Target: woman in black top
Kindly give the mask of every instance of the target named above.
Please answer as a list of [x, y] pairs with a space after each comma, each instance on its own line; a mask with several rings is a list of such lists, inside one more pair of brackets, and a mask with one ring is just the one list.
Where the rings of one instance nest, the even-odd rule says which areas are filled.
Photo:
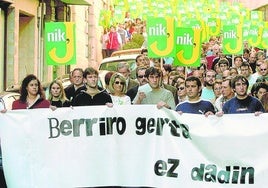
[[60, 80], [55, 80], [50, 84], [49, 89], [49, 95], [48, 99], [50, 102], [52, 106], [59, 107], [68, 107], [72, 104], [70, 102], [66, 97], [65, 92], [62, 84]]

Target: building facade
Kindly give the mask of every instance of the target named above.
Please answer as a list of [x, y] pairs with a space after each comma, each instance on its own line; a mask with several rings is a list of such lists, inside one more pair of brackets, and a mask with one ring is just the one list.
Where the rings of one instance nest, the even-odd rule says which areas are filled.
[[[41, 81], [51, 81], [57, 76], [68, 74], [70, 70], [76, 67], [85, 68], [89, 66], [98, 67], [98, 65], [101, 60], [101, 45], [100, 40], [102, 28], [98, 24], [100, 10], [108, 7], [106, 0], [20, 0], [0, 0], [0, 91], [4, 90], [8, 87], [12, 85], [20, 84], [21, 80], [28, 74], [32, 73], [38, 76]], [[76, 22], [76, 47], [77, 64], [70, 66], [56, 66], [46, 65], [44, 54], [44, 26], [45, 22], [64, 22], [67, 21]]]

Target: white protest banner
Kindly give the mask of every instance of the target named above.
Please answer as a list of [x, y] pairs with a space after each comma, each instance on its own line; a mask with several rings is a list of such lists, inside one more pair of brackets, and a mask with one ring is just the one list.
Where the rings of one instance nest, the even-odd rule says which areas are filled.
[[110, 108], [106, 106], [64, 108], [53, 111], [49, 109], [18, 110], [0, 114], [0, 129], [4, 171], [8, 187], [13, 188], [37, 188], [102, 187], [106, 186], [171, 188], [178, 187], [218, 188], [225, 187], [266, 187], [268, 183], [268, 165], [267, 161], [268, 153], [266, 146], [268, 142], [268, 114], [262, 114], [256, 118], [253, 114], [226, 115], [222, 117], [187, 114], [179, 115], [174, 111], [166, 109], [157, 109], [155, 105], [123, 105]]

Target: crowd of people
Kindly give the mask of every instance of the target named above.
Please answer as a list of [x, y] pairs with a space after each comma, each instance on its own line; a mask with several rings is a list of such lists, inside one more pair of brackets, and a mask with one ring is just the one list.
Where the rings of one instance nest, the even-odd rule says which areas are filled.
[[22, 82], [20, 99], [13, 103], [12, 109], [50, 108], [55, 109], [61, 107], [97, 105], [106, 105], [110, 107], [114, 105], [152, 104], [156, 104], [158, 108], [165, 107], [176, 111], [180, 114], [185, 113], [191, 113], [209, 115], [215, 114], [219, 116], [231, 113], [254, 113], [257, 115], [264, 112], [268, 112], [268, 60], [266, 56], [266, 51], [254, 47], [250, 47], [246, 41], [244, 43], [243, 54], [239, 55], [233, 54], [227, 55], [222, 53], [222, 37], [211, 37], [208, 42], [202, 44], [202, 49], [200, 63], [199, 67], [172, 66], [173, 58], [150, 58], [147, 56], [146, 41], [147, 36], [146, 31], [146, 22], [141, 20], [140, 18], [132, 19], [127, 11], [124, 22], [116, 25], [104, 30], [101, 41], [103, 45], [102, 52], [104, 58], [109, 57], [115, 51], [121, 49], [123, 45], [130, 41], [134, 33], [138, 33], [143, 35], [145, 40], [142, 52], [136, 58], [136, 69], [131, 71], [128, 63], [124, 62], [118, 63], [117, 70], [108, 72], [105, 77], [105, 86], [102, 88], [98, 86], [99, 75], [98, 71], [91, 67], [84, 69], [76, 68], [70, 72], [70, 80], [72, 84], [64, 89], [62, 83], [58, 80], [53, 81], [49, 87], [49, 95], [45, 96], [39, 81], [35, 75], [28, 75]]
[[143, 46], [141, 47], [146, 47], [147, 43], [146, 22], [140, 18], [136, 18], [134, 19], [130, 18], [130, 13], [126, 12], [125, 18], [123, 23], [118, 23], [109, 27], [110, 28], [104, 28], [101, 36], [102, 50], [102, 56], [103, 58], [110, 57], [113, 52], [123, 49], [123, 46], [127, 43], [131, 41], [133, 37], [133, 34], [139, 34], [143, 36], [144, 40]]
[[105, 76], [106, 87], [102, 88], [98, 85], [99, 75], [98, 71], [90, 66], [84, 70], [77, 68], [71, 71], [70, 76], [72, 84], [64, 89], [62, 84], [58, 79], [50, 83], [49, 90], [49, 95], [46, 97], [38, 78], [34, 75], [28, 75], [23, 79], [20, 92], [21, 95], [19, 100], [13, 102], [12, 109], [50, 108], [53, 110], [62, 107], [100, 105], [106, 105], [111, 108], [114, 105], [131, 105], [154, 104], [159, 108], [166, 108], [177, 111], [179, 114], [186, 113], [203, 114], [206, 116], [214, 114], [220, 116], [224, 114], [243, 113], [254, 113], [257, 115], [268, 111], [268, 61], [264, 51], [253, 48], [244, 48], [244, 55], [238, 55], [231, 57], [222, 54], [220, 45], [218, 45], [217, 41], [213, 41], [212, 46], [208, 45], [206, 50], [206, 54], [201, 58], [201, 63], [199, 67], [175, 67], [171, 64], [166, 64], [163, 59], [159, 59], [149, 58], [145, 49], [136, 59], [135, 79], [131, 77], [131, 71], [128, 62], [121, 62], [117, 64], [117, 70], [108, 72]]

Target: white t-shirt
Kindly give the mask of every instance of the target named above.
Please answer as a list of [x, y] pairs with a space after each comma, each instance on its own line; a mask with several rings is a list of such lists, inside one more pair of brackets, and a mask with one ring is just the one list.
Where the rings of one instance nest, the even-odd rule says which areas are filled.
[[112, 101], [114, 105], [129, 105], [131, 104], [131, 100], [129, 96], [125, 95], [126, 96], [117, 96], [111, 95]]

